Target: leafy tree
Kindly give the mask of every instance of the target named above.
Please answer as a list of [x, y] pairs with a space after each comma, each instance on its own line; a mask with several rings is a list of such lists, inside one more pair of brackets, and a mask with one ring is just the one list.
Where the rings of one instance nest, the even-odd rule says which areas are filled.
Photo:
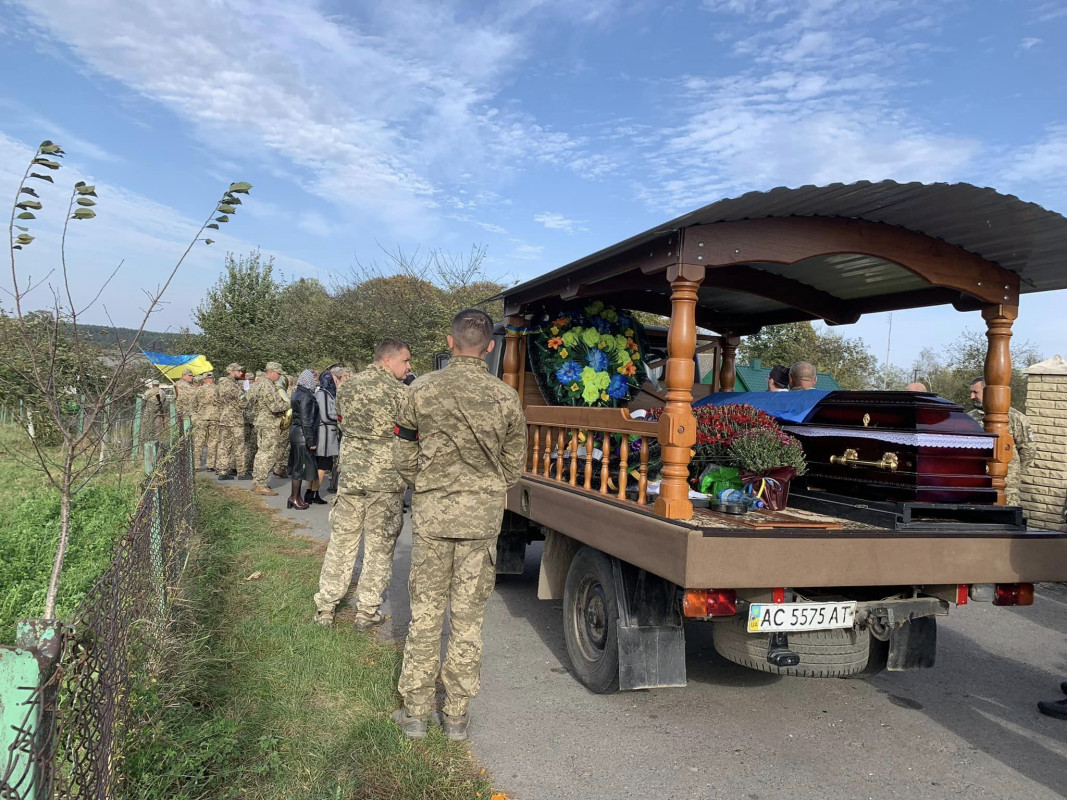
[[[972, 407], [969, 397], [971, 380], [983, 376], [987, 345], [984, 333], [971, 329], [966, 329], [953, 341], [943, 348], [927, 347], [922, 350], [912, 366], [912, 379], [925, 383], [930, 390], [967, 408]], [[1021, 411], [1025, 408], [1027, 384], [1023, 369], [1042, 360], [1042, 356], [1033, 343], [1028, 341], [1012, 341], [1011, 354], [1013, 367], [1011, 380], [1012, 396], [1012, 405]]]
[[819, 372], [832, 375], [843, 388], [852, 389], [881, 388], [883, 377], [879, 372], [877, 360], [862, 339], [846, 337], [834, 331], [817, 331], [809, 321], [766, 327], [757, 334], [745, 338], [739, 347], [738, 359], [746, 364], [757, 358], [767, 365], [776, 364], [790, 365], [798, 361], [812, 362]]
[[273, 276], [273, 257], [263, 259], [258, 249], [238, 258], [227, 252], [223, 273], [195, 312], [195, 321], [202, 331], [198, 345], [217, 369], [224, 369], [225, 365], [236, 361], [251, 369], [258, 369], [269, 359], [273, 359], [278, 345], [290, 332], [280, 330], [281, 288]]

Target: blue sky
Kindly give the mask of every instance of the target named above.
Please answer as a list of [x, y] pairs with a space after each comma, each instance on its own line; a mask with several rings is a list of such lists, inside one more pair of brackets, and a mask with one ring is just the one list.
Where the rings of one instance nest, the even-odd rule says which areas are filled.
[[[379, 245], [467, 251], [474, 242], [488, 246], [487, 273], [501, 280], [527, 279], [713, 200], [774, 186], [864, 180], [973, 181], [1067, 214], [1067, 0], [707, 0], [685, 3], [596, 0], [513, 0], [472, 4], [391, 2], [167, 2], [53, 0], [0, 4], [0, 184], [14, 188], [34, 145], [48, 137], [68, 150], [66, 182], [83, 179], [99, 186], [98, 219], [77, 225], [71, 236], [76, 291], [86, 292], [122, 259], [124, 269], [102, 299], [115, 324], [136, 323], [144, 289], [156, 286], [228, 182], [243, 179], [256, 185], [252, 197], [212, 248], [197, 248], [150, 327], [171, 330], [191, 322], [190, 313], [220, 270], [224, 252], [261, 247], [288, 277], [343, 277], [355, 263], [380, 257]], [[907, 366], [922, 347], [953, 339], [963, 327], [981, 327], [979, 317], [938, 309], [895, 314], [892, 361]], [[1025, 296], [1016, 336], [1034, 341], [1045, 355], [1067, 351], [1063, 292]], [[39, 276], [55, 258], [55, 223], [42, 222], [39, 238], [19, 263]], [[885, 352], [886, 315], [872, 315], [840, 332], [864, 337], [880, 358]], [[41, 195], [55, 216], [67, 199], [59, 188]]]

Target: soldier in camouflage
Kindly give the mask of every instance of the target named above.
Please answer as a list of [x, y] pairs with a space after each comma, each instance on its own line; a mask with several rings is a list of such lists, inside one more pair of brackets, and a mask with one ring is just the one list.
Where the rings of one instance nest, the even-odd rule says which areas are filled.
[[258, 448], [254, 424], [256, 409], [256, 404], [258, 399], [257, 386], [261, 383], [256, 372], [251, 372], [245, 376], [249, 383], [249, 387], [245, 392], [243, 440], [245, 447], [245, 463], [238, 469], [242, 473], [252, 477], [255, 456]]
[[219, 433], [216, 468], [220, 480], [231, 480], [238, 477], [238, 467], [243, 470], [245, 462], [244, 431], [244, 408], [247, 402], [241, 385], [237, 381], [242, 378], [243, 368], [240, 364], [232, 363], [225, 368], [227, 375], [220, 380], [216, 387], [216, 404], [218, 416], [218, 429]]
[[204, 445], [206, 449], [206, 470], [215, 471], [216, 467], [218, 439], [218, 409], [216, 403], [216, 393], [217, 387], [213, 373], [209, 372], [204, 375], [204, 381], [197, 397], [197, 410], [202, 420], [202, 425], [204, 433]]
[[266, 363], [264, 374], [256, 383], [254, 392], [255, 414], [254, 419], [257, 449], [253, 466], [253, 491], [260, 495], [276, 496], [277, 492], [269, 488], [268, 482], [271, 470], [283, 445], [283, 436], [282, 423], [290, 404], [289, 396], [278, 386], [282, 367], [278, 362], [271, 361]]
[[[405, 704], [392, 715], [394, 720], [412, 739], [424, 737], [431, 712], [451, 740], [467, 739], [468, 705], [479, 689], [484, 611], [495, 581], [496, 542], [501, 526], [507, 489], [518, 481], [524, 466], [526, 451], [525, 419], [517, 392], [490, 374], [483, 356], [493, 348], [491, 317], [477, 309], [464, 309], [453, 320], [448, 344], [453, 356], [446, 368], [417, 378], [409, 388], [398, 413], [394, 454], [399, 474], [415, 487], [412, 502], [413, 542], [409, 589], [412, 617], [405, 646], [402, 672], [397, 686]], [[441, 638], [446, 606], [450, 608], [450, 633], [444, 665], [440, 663]], [[439, 674], [446, 692], [442, 716], [434, 712], [435, 683]]]
[[169, 408], [165, 397], [160, 387], [160, 379], [152, 379], [142, 396], [141, 429], [141, 438], [144, 442], [155, 441], [164, 438], [169, 422]]
[[[1019, 491], [1023, 472], [1031, 462], [1034, 454], [1033, 434], [1026, 416], [1011, 406], [1008, 415], [1008, 423], [1009, 431], [1014, 443], [1006, 477], [1005, 493], [1007, 505], [1020, 505]], [[974, 378], [971, 383], [970, 397], [974, 408], [967, 413], [984, 426], [985, 411], [983, 406], [985, 382], [983, 378]]]
[[397, 412], [405, 390], [401, 380], [410, 368], [410, 349], [398, 339], [386, 339], [375, 348], [374, 361], [366, 370], [341, 382], [336, 393], [336, 411], [342, 436], [339, 458], [340, 474], [338, 493], [330, 514], [331, 536], [320, 577], [319, 592], [314, 596], [317, 609], [315, 621], [324, 625], [331, 625], [336, 605], [349, 589], [361, 538], [364, 543], [363, 566], [357, 586], [356, 629], [367, 630], [383, 621], [380, 606], [391, 576], [394, 551], [403, 523], [403, 494], [406, 487], [393, 463], [393, 436]]
[[[193, 373], [190, 368], [185, 368], [182, 372], [180, 380], [175, 386], [176, 396], [175, 400], [177, 412], [180, 417], [188, 417], [191, 419], [196, 390]], [[180, 428], [182, 423], [179, 418], [178, 424]]]

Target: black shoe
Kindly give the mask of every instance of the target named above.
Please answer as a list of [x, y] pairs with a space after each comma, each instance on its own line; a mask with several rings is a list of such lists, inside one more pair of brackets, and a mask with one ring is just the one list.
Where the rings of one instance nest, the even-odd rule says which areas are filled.
[[303, 495], [303, 500], [305, 504], [309, 505], [313, 503], [313, 498], [312, 500], [313, 493], [310, 489], [306, 489]]
[[236, 471], [232, 470], [218, 476], [218, 480], [222, 481], [227, 480], [234, 480], [236, 477]]
[[1056, 701], [1039, 701], [1038, 708], [1042, 714], [1052, 717], [1067, 720], [1067, 699]]
[[252, 473], [245, 473], [243, 474], [237, 475], [237, 480], [241, 480], [244, 481], [248, 480], [252, 480]]
[[328, 504], [328, 501], [321, 498], [317, 490], [313, 492], [312, 491], [310, 499], [306, 501], [312, 504]]

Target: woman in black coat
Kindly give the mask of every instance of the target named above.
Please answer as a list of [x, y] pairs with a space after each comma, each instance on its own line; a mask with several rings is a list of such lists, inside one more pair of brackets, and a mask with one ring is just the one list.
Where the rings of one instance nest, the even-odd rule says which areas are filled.
[[300, 490], [302, 481], [308, 481], [310, 492], [318, 489], [318, 475], [315, 455], [319, 423], [318, 407], [315, 396], [315, 387], [314, 374], [310, 369], [305, 369], [299, 376], [296, 388], [292, 395], [291, 403], [293, 418], [290, 430], [290, 454], [287, 466], [292, 483], [291, 495], [287, 501], [287, 508], [307, 509], [309, 504], [301, 498]]

